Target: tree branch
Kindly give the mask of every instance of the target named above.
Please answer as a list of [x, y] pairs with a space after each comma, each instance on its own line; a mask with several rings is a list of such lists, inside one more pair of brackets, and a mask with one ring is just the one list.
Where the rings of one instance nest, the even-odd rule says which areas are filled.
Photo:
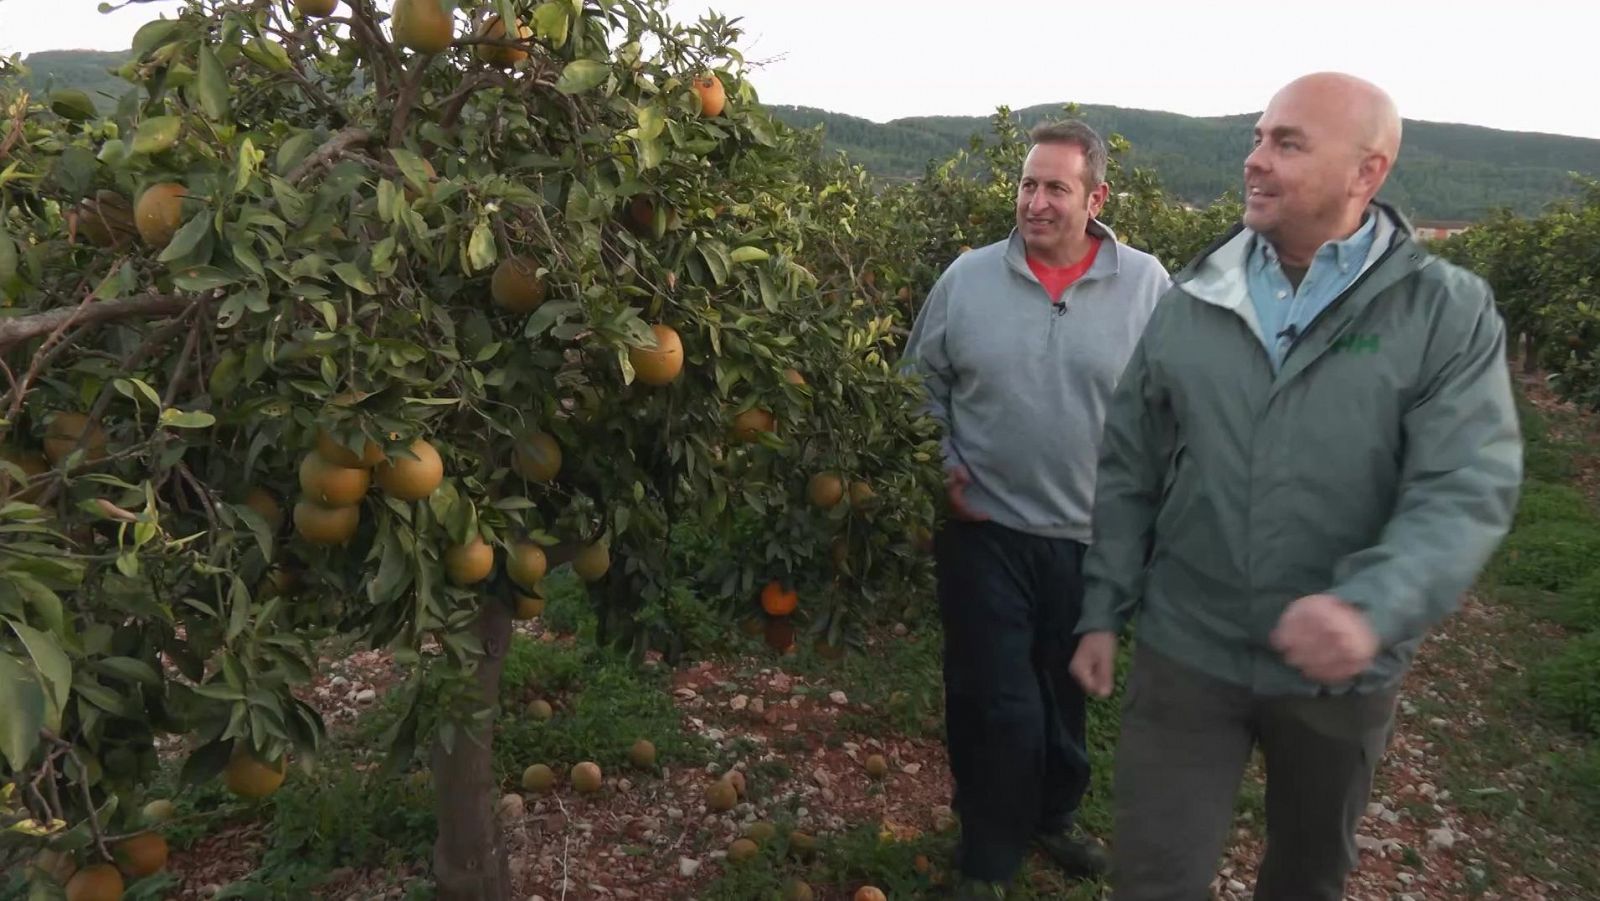
[[69, 321], [86, 327], [104, 322], [129, 318], [152, 317], [180, 311], [199, 301], [192, 297], [173, 295], [146, 295], [108, 301], [91, 303], [84, 307], [61, 308], [42, 313], [0, 319], [0, 350], [4, 350], [20, 342], [47, 335]]
[[303, 160], [286, 176], [286, 181], [295, 186], [315, 168], [329, 161], [339, 154], [353, 146], [364, 144], [370, 140], [371, 134], [365, 129], [352, 127], [340, 131]]
[[395, 105], [388, 144], [392, 147], [401, 146], [404, 137], [405, 129], [411, 110], [417, 99], [425, 72], [432, 59], [432, 54], [419, 54], [413, 64], [412, 69], [404, 83]]

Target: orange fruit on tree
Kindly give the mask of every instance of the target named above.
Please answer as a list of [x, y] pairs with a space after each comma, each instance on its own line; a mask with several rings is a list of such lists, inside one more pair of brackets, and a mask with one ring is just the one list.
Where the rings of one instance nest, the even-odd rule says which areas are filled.
[[791, 385], [800, 386], [805, 386], [807, 383], [803, 375], [796, 369], [791, 367], [784, 370], [784, 375], [785, 381]]
[[887, 901], [886, 897], [883, 891], [875, 886], [868, 885], [860, 887], [854, 894], [852, 901]]
[[278, 790], [285, 778], [287, 758], [280, 758], [274, 767], [257, 759], [244, 742], [237, 742], [223, 772], [224, 782], [228, 790], [237, 796], [253, 800], [259, 800], [269, 796]]
[[468, 543], [450, 546], [444, 554], [444, 564], [450, 581], [456, 585], [463, 586], [477, 583], [488, 577], [492, 571], [495, 557], [493, 548], [482, 540], [481, 536], [474, 536]]
[[113, 855], [123, 873], [134, 878], [139, 878], [150, 875], [165, 868], [167, 864], [169, 853], [168, 844], [162, 835], [156, 832], [142, 832], [120, 842], [113, 848]]
[[0, 459], [12, 464], [22, 471], [22, 477], [13, 485], [14, 478], [9, 471], [0, 470], [0, 502], [7, 500], [15, 491], [17, 500], [31, 503], [42, 492], [42, 485], [34, 484], [30, 487], [24, 487], [31, 483], [33, 478], [46, 472], [49, 467], [48, 460], [37, 452], [8, 449], [0, 449]]
[[700, 101], [701, 115], [705, 117], [716, 117], [722, 113], [726, 104], [726, 91], [720, 79], [715, 73], [708, 72], [695, 77], [692, 82], [692, 87]]
[[513, 618], [519, 620], [530, 620], [539, 616], [545, 611], [546, 601], [543, 597], [523, 595], [518, 595], [516, 599], [516, 605]]
[[243, 501], [244, 505], [253, 510], [265, 520], [272, 531], [276, 532], [282, 525], [284, 518], [284, 510], [276, 497], [269, 491], [261, 487], [257, 486], [250, 489]]
[[629, 360], [634, 370], [636, 380], [649, 386], [662, 386], [670, 383], [680, 375], [684, 364], [683, 345], [679, 333], [668, 325], [655, 324], [650, 327], [656, 339], [656, 349], [644, 348], [630, 345], [628, 351]]
[[611, 564], [608, 547], [605, 543], [597, 542], [581, 548], [572, 560], [573, 571], [585, 582], [594, 582], [602, 578], [609, 569]]
[[760, 599], [763, 610], [770, 616], [780, 617], [792, 614], [797, 607], [798, 599], [797, 591], [793, 589], [786, 589], [778, 580], [772, 580], [763, 588]]
[[516, 256], [501, 261], [496, 267], [491, 278], [491, 299], [498, 306], [512, 313], [519, 314], [532, 313], [546, 298], [546, 284], [538, 274], [538, 262], [530, 256]]
[[365, 495], [370, 485], [371, 475], [367, 469], [343, 467], [330, 462], [316, 452], [306, 454], [301, 463], [298, 474], [300, 487], [305, 498], [326, 507], [341, 507], [359, 503]]
[[812, 476], [808, 483], [807, 493], [809, 501], [815, 506], [825, 509], [831, 509], [841, 501], [845, 492], [844, 482], [838, 474], [830, 472], [819, 472]]
[[392, 12], [391, 22], [395, 42], [418, 53], [437, 54], [447, 49], [453, 38], [453, 28], [450, 14], [444, 11], [438, 0], [396, 0]]
[[860, 481], [850, 483], [849, 494], [852, 507], [865, 508], [871, 506], [876, 494], [868, 483]]
[[67, 881], [66, 894], [68, 901], [119, 901], [124, 893], [125, 885], [121, 874], [116, 867], [106, 863], [98, 863], [80, 869]]
[[[489, 64], [504, 67], [510, 67], [527, 58], [528, 54], [526, 50], [518, 47], [499, 45], [479, 44], [476, 50], [479, 59]], [[497, 39], [506, 38], [507, 30], [500, 16], [494, 15], [487, 19], [478, 33], [480, 37]], [[532, 36], [532, 31], [528, 26], [519, 22], [517, 26], [517, 36], [524, 40]]]
[[538, 544], [522, 541], [513, 545], [508, 556], [506, 567], [507, 575], [517, 584], [529, 591], [534, 590], [547, 572], [547, 560], [545, 552]]
[[360, 505], [327, 507], [308, 500], [301, 500], [294, 506], [293, 517], [296, 532], [304, 540], [312, 544], [343, 545], [355, 535], [360, 521]]
[[74, 412], [59, 412], [52, 415], [47, 425], [43, 445], [45, 455], [52, 464], [58, 464], [77, 448], [81, 439], [85, 461], [98, 461], [106, 456], [107, 435], [98, 424], [91, 424], [85, 414]]
[[376, 468], [376, 479], [380, 487], [392, 497], [413, 501], [424, 499], [433, 493], [443, 481], [443, 462], [436, 449], [427, 440], [417, 439], [409, 447], [409, 451], [415, 457], [398, 454]]
[[563, 457], [560, 445], [553, 436], [544, 432], [534, 431], [523, 434], [513, 447], [512, 469], [528, 481], [539, 482], [551, 482], [560, 471]]
[[762, 432], [775, 432], [777, 428], [777, 420], [771, 411], [761, 408], [751, 408], [735, 415], [732, 425], [732, 434], [737, 440], [754, 443]]
[[312, 17], [329, 16], [337, 6], [337, 0], [295, 0], [295, 7], [303, 16]]
[[182, 224], [182, 200], [188, 194], [182, 185], [169, 182], [160, 182], [150, 186], [141, 194], [134, 208], [135, 227], [144, 242], [153, 249], [160, 250], [165, 248]]
[[359, 455], [355, 452], [341, 444], [325, 429], [319, 429], [316, 439], [315, 449], [317, 454], [334, 465], [349, 468], [363, 468], [375, 466], [385, 460], [384, 448], [378, 443], [368, 439]]

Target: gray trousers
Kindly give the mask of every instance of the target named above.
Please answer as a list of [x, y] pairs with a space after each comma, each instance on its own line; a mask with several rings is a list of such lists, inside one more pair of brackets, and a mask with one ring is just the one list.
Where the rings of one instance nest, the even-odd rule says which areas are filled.
[[1376, 766], [1391, 736], [1398, 688], [1375, 694], [1314, 697], [1265, 697], [1183, 666], [1141, 644], [1136, 647], [1126, 686], [1114, 779], [1115, 819], [1111, 869], [1114, 901], [1203, 901], [1230, 833], [1237, 790], [1254, 746], [1261, 746], [1266, 766], [1267, 842], [1254, 894], [1256, 901], [1338, 901], [1358, 857], [1353, 838], [1368, 799]]

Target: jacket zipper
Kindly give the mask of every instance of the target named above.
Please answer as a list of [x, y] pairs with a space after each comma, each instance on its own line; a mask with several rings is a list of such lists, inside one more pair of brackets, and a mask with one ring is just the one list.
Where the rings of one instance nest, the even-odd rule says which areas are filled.
[[[1312, 319], [1303, 330], [1298, 331], [1285, 350], [1283, 359], [1286, 365], [1290, 355], [1323, 318], [1328, 315], [1348, 297], [1352, 294], [1399, 249], [1399, 243], [1392, 245], [1345, 290], [1322, 308]], [[1335, 333], [1335, 338], [1354, 323], [1352, 319]]]

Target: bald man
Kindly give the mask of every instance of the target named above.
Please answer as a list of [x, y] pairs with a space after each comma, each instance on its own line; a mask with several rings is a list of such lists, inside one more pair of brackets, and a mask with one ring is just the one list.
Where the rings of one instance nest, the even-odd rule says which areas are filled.
[[1105, 425], [1073, 674], [1095, 697], [1112, 693], [1118, 634], [1138, 615], [1116, 759], [1112, 877], [1116, 901], [1194, 901], [1205, 896], [1227, 837], [1241, 774], [1256, 747], [1265, 759], [1267, 840], [1255, 891], [1257, 901], [1337, 901], [1357, 858], [1353, 837], [1391, 731], [1398, 686], [1425, 632], [1451, 612], [1511, 525], [1522, 471], [1522, 449], [1504, 351], [1505, 329], [1484, 281], [1426, 252], [1396, 210], [1375, 200], [1398, 155], [1402, 124], [1391, 100], [1371, 83], [1323, 72], [1296, 80], [1275, 95], [1255, 127], [1254, 148], [1245, 161], [1244, 220], [1181, 271], [1157, 308], [1116, 389]]

